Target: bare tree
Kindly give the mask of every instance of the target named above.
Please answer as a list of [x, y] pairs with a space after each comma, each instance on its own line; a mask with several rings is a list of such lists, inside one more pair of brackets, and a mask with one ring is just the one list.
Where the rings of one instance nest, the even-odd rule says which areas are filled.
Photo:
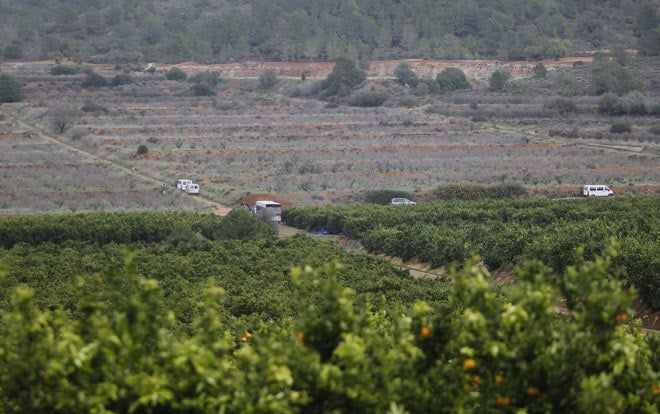
[[57, 133], [61, 134], [73, 123], [75, 119], [79, 117], [80, 113], [78, 109], [73, 107], [69, 105], [63, 105], [52, 108], [48, 111], [49, 118], [53, 127]]

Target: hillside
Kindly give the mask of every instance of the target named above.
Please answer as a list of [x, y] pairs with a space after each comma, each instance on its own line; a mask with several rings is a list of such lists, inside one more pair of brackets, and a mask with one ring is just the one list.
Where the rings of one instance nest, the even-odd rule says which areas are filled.
[[596, 48], [640, 49], [646, 54], [657, 54], [658, 25], [660, 21], [657, 3], [647, 0], [611, 1], [574, 0], [534, 1], [513, 0], [487, 1], [369, 0], [234, 0], [185, 2], [181, 0], [149, 1], [125, 0], [31, 0], [2, 0], [0, 4], [0, 56], [7, 60], [30, 60], [65, 57], [78, 62], [98, 63], [179, 62], [190, 60], [209, 63], [255, 60], [284, 61], [330, 61], [344, 55], [362, 61], [421, 58], [428, 59], [465, 59], [484, 58], [518, 60], [553, 58]]

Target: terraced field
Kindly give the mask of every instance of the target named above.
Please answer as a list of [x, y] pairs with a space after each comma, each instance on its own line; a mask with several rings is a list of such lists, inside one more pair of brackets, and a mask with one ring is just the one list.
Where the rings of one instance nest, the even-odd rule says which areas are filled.
[[[38, 183], [35, 198], [41, 191], [85, 197], [86, 191], [103, 191], [127, 198], [157, 194], [158, 183], [170, 183], [181, 177], [202, 183], [202, 196], [231, 206], [251, 194], [267, 194], [286, 202], [329, 202], [336, 196], [373, 189], [397, 189], [422, 193], [446, 182], [516, 182], [533, 189], [570, 187], [576, 190], [584, 183], [607, 183], [620, 193], [634, 192], [637, 187], [655, 188], [660, 180], [660, 154], [657, 136], [648, 133], [653, 118], [634, 119], [635, 131], [630, 134], [609, 134], [610, 119], [596, 114], [597, 97], [575, 98], [580, 113], [563, 115], [545, 105], [550, 97], [530, 95], [513, 96], [477, 92], [418, 100], [415, 106], [400, 106], [401, 96], [392, 96], [382, 108], [360, 108], [328, 105], [320, 100], [290, 97], [292, 89], [301, 86], [302, 80], [282, 79], [276, 91], [266, 93], [258, 90], [255, 81], [224, 79], [213, 97], [191, 97], [190, 84], [164, 80], [162, 75], [136, 75], [132, 85], [91, 89], [80, 88], [81, 76], [51, 76], [42, 74], [26, 77], [26, 101], [9, 106], [11, 113], [65, 143], [94, 156], [124, 167], [118, 175], [109, 172], [109, 166], [91, 161], [79, 167], [70, 157], [37, 163], [35, 168], [24, 157], [38, 160], [39, 150], [49, 154], [48, 147], [28, 146], [39, 139], [27, 137], [4, 121], [3, 145], [12, 148], [2, 171], [16, 167], [13, 186], [24, 186], [27, 179]], [[53, 108], [70, 108], [69, 122], [62, 135], [52, 132]], [[166, 200], [142, 201], [144, 207], [181, 208], [181, 196]], [[79, 203], [81, 209], [112, 208], [116, 205], [95, 200], [96, 206]], [[79, 110], [86, 102], [101, 106], [105, 111], [83, 112]], [[155, 180], [146, 184], [130, 174], [137, 172]], [[135, 153], [142, 144], [149, 149], [143, 156]], [[15, 188], [4, 188], [5, 194], [17, 192]], [[47, 175], [43, 164], [51, 162]], [[25, 173], [33, 167], [41, 173]], [[382, 88], [384, 80], [371, 86]]]

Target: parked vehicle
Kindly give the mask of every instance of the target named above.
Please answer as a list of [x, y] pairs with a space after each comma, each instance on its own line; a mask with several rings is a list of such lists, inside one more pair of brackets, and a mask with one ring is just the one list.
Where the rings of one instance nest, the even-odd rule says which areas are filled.
[[416, 205], [416, 202], [410, 200], [406, 198], [394, 198], [391, 200], [391, 204], [394, 205]]
[[253, 212], [259, 215], [272, 214], [271, 220], [277, 222], [281, 222], [282, 218], [282, 208], [281, 204], [273, 201], [256, 201], [253, 207]]
[[193, 183], [191, 182], [193, 181], [186, 179], [180, 179], [175, 182], [175, 187], [180, 190], [185, 191], [186, 191], [188, 185]]
[[193, 183], [191, 183], [186, 186], [186, 192], [189, 194], [199, 194], [200, 185]]
[[589, 197], [602, 197], [613, 196], [614, 192], [606, 185], [583, 185], [583, 195]]

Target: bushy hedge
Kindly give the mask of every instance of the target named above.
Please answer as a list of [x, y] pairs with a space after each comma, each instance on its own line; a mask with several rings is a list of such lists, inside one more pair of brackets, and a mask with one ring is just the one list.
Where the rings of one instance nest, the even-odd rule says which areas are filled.
[[526, 191], [522, 185], [516, 184], [484, 185], [469, 183], [461, 183], [455, 184], [452, 183], [448, 184], [444, 184], [436, 188], [432, 196], [439, 200], [468, 200], [495, 199], [517, 197], [525, 195]]
[[90, 213], [56, 216], [44, 215], [9, 217], [0, 219], [0, 247], [9, 248], [20, 243], [35, 245], [48, 242], [57, 243], [68, 241], [80, 241], [101, 244], [115, 243], [122, 244], [139, 242], [156, 243], [167, 240], [175, 229], [187, 228], [194, 233], [198, 233], [205, 238], [212, 240], [223, 238], [259, 237], [273, 233], [254, 216], [233, 212], [224, 218], [210, 214], [187, 213], [146, 212], [142, 213]]

